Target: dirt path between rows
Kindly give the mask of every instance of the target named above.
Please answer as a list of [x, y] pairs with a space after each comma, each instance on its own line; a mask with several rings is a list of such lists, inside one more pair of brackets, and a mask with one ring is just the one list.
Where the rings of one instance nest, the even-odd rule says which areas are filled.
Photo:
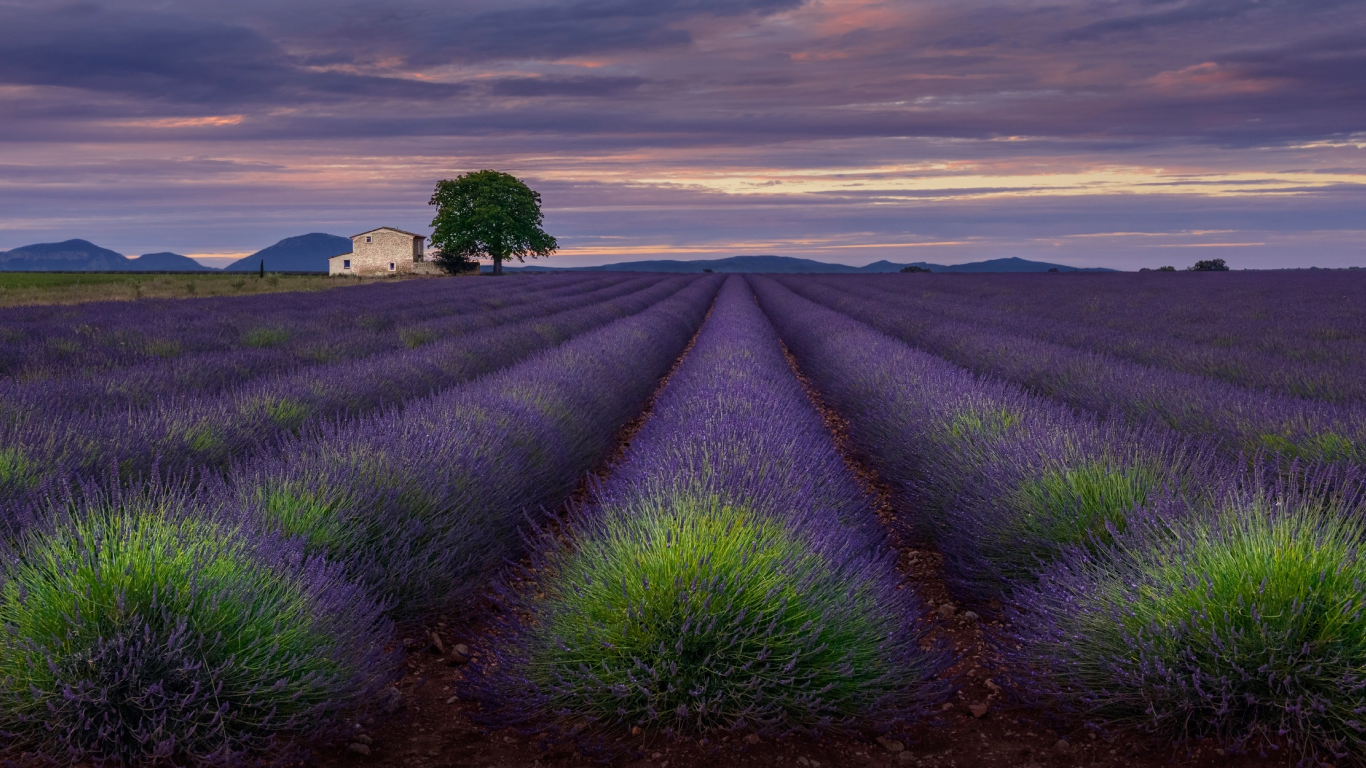
[[[900, 555], [899, 567], [924, 600], [946, 615], [937, 634], [953, 645], [962, 660], [951, 672], [963, 685], [953, 701], [931, 721], [917, 726], [906, 743], [869, 741], [856, 738], [727, 739], [709, 744], [682, 741], [638, 744], [634, 755], [618, 759], [613, 765], [625, 768], [682, 768], [686, 766], [778, 766], [782, 768], [829, 768], [833, 766], [923, 766], [927, 768], [1056, 768], [1086, 766], [1149, 768], [1176, 765], [1197, 768], [1247, 768], [1286, 765], [1285, 761], [1221, 755], [1214, 744], [1163, 745], [1137, 735], [1103, 737], [1090, 734], [1078, 724], [1064, 725], [1041, 710], [1011, 706], [990, 677], [996, 664], [985, 638], [993, 623], [958, 609], [943, 582], [940, 556], [930, 545], [910, 540], [903, 523], [912, 513], [852, 446], [847, 423], [825, 403], [784, 346], [790, 366], [828, 426], [848, 464], [868, 492]], [[320, 748], [307, 764], [330, 768], [413, 766], [419, 768], [453, 766], [564, 767], [596, 764], [563, 747], [548, 749], [538, 740], [509, 730], [487, 733], [469, 720], [477, 705], [460, 700], [456, 693], [467, 659], [453, 648], [465, 645], [473, 657], [497, 641], [478, 616], [499, 608], [489, 603], [473, 616], [445, 615], [403, 631], [403, 644], [410, 649], [406, 673], [385, 714], [370, 715], [348, 727], [355, 732], [334, 744]], [[651, 396], [640, 415], [621, 430], [611, 457], [581, 484], [573, 502], [586, 498], [592, 478], [604, 478], [626, 453], [635, 434], [649, 418], [656, 399], [694, 344], [696, 334]]]

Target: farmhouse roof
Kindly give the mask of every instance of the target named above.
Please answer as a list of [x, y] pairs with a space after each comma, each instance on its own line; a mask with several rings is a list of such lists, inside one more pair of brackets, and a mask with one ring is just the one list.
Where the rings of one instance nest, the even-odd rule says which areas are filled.
[[425, 240], [426, 236], [392, 227], [383, 226], [351, 236], [353, 238], [368, 234], [382, 230], [388, 230], [404, 234], [421, 239]]

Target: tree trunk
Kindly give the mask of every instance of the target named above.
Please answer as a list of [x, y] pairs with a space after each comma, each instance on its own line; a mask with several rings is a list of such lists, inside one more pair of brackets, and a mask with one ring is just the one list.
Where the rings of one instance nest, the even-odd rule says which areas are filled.
[[494, 256], [493, 259], [494, 264], [493, 267], [493, 275], [503, 275], [501, 264], [502, 260], [499, 256]]

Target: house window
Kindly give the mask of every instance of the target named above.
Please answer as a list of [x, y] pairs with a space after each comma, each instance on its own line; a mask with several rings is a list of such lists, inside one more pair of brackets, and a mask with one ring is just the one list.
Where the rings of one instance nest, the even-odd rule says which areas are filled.
[[365, 241], [367, 243], [371, 243], [372, 241], [372, 237], [370, 236], [366, 236]]
[[351, 267], [351, 260], [348, 259], [343, 261], [343, 268], [346, 269], [350, 269]]
[[397, 265], [393, 262], [389, 262], [389, 270], [391, 271], [395, 271]]

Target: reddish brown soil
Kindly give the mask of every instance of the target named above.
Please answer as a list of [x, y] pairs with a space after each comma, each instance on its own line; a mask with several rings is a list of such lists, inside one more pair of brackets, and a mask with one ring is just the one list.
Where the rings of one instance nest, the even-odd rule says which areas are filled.
[[[1176, 765], [1198, 768], [1245, 768], [1286, 765], [1288, 761], [1223, 755], [1214, 743], [1163, 744], [1134, 733], [1097, 737], [1076, 724], [1066, 725], [1047, 712], [1010, 705], [990, 678], [996, 665], [985, 639], [983, 620], [973, 620], [956, 607], [942, 579], [940, 555], [925, 544], [909, 541], [898, 522], [910, 513], [851, 447], [846, 423], [822, 401], [789, 354], [789, 360], [861, 482], [877, 501], [878, 512], [900, 553], [900, 567], [919, 594], [932, 606], [955, 606], [936, 633], [954, 646], [962, 661], [950, 672], [962, 685], [954, 700], [932, 721], [916, 726], [906, 744], [885, 744], [853, 737], [816, 739], [794, 738], [779, 741], [734, 739], [708, 745], [693, 742], [639, 743], [634, 754], [614, 762], [626, 768], [704, 766], [780, 766], [784, 768], [909, 765], [930, 768], [1005, 768], [1012, 766], [1047, 768], [1091, 766], [1147, 768]], [[462, 623], [452, 616], [431, 623], [448, 652], [437, 655], [423, 627], [409, 629], [408, 642], [412, 647], [398, 712], [356, 725], [368, 754], [359, 754], [345, 741], [320, 749], [312, 763], [327, 768], [419, 766], [574, 766], [595, 764], [565, 748], [547, 750], [541, 743], [509, 731], [484, 733], [468, 718], [474, 706], [454, 696], [464, 666], [451, 661], [451, 646], [466, 643], [473, 655], [497, 640], [479, 626]], [[623, 454], [654, 403], [622, 433], [610, 467]], [[986, 705], [980, 718], [972, 712], [973, 705]]]

